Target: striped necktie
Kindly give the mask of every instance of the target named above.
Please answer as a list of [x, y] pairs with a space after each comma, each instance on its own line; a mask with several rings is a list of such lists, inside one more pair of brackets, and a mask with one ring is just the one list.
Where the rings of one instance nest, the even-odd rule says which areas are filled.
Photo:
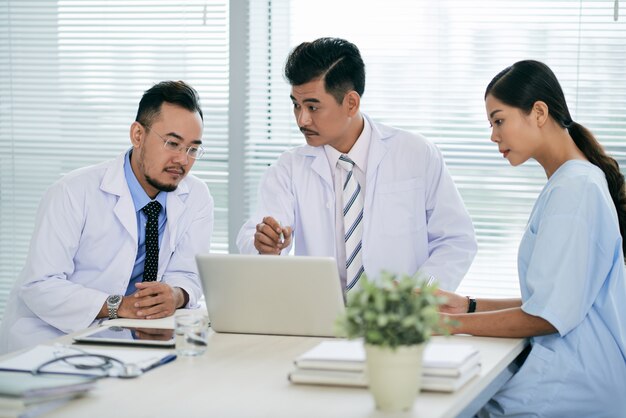
[[158, 230], [158, 220], [159, 214], [162, 208], [161, 204], [157, 201], [152, 201], [142, 208], [147, 217], [145, 232], [145, 249], [146, 249], [144, 265], [143, 281], [155, 281], [157, 277], [159, 253]]
[[361, 275], [364, 271], [362, 260], [362, 256], [363, 202], [363, 195], [361, 192], [361, 187], [353, 173], [355, 163], [343, 153], [338, 160], [338, 165], [347, 172], [346, 179], [343, 186], [343, 210], [346, 252], [346, 291], [348, 291], [356, 285]]

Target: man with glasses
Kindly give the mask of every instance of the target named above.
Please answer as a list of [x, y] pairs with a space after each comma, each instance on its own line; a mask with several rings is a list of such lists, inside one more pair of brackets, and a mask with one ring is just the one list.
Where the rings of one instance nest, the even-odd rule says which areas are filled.
[[198, 252], [208, 252], [213, 228], [213, 200], [205, 183], [187, 173], [202, 154], [203, 117], [196, 91], [182, 81], [167, 81], [157, 84], [145, 92], [140, 102], [135, 122], [130, 127], [131, 148], [114, 160], [71, 172], [55, 183], [46, 193], [40, 206], [26, 264], [10, 296], [0, 331], [0, 353], [32, 345], [51, 338], [85, 328], [98, 318], [159, 318], [171, 315], [180, 307], [195, 307], [202, 293], [194, 257]]

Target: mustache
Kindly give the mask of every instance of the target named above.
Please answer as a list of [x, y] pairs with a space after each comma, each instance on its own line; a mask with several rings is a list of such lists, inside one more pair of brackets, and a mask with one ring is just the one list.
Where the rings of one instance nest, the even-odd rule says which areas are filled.
[[164, 171], [172, 170], [173, 169], [179, 171], [181, 175], [184, 175], [186, 173], [186, 169], [184, 167], [180, 166], [169, 166], [171, 167], [166, 167], [165, 166]]
[[301, 127], [299, 128], [302, 133], [306, 135], [318, 135], [318, 132], [307, 129], [303, 127]]

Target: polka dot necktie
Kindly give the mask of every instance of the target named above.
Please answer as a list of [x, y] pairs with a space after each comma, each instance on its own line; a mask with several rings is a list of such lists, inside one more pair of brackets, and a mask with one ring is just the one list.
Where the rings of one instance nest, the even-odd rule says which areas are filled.
[[157, 277], [159, 252], [158, 221], [159, 214], [162, 208], [161, 204], [157, 201], [152, 201], [142, 208], [147, 217], [145, 232], [145, 245], [146, 251], [144, 265], [143, 281], [155, 281]]
[[343, 186], [343, 208], [346, 254], [346, 291], [352, 289], [357, 283], [364, 271], [362, 260], [362, 233], [363, 225], [362, 221], [363, 217], [363, 193], [361, 193], [361, 187], [354, 175], [353, 170], [355, 163], [343, 153], [338, 160], [338, 165], [347, 172], [346, 179]]

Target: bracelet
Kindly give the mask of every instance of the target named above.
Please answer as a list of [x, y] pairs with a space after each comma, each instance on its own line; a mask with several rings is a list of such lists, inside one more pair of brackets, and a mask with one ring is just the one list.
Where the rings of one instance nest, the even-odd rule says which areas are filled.
[[466, 296], [468, 300], [468, 308], [467, 313], [474, 313], [476, 310], [476, 299], [468, 296]]

